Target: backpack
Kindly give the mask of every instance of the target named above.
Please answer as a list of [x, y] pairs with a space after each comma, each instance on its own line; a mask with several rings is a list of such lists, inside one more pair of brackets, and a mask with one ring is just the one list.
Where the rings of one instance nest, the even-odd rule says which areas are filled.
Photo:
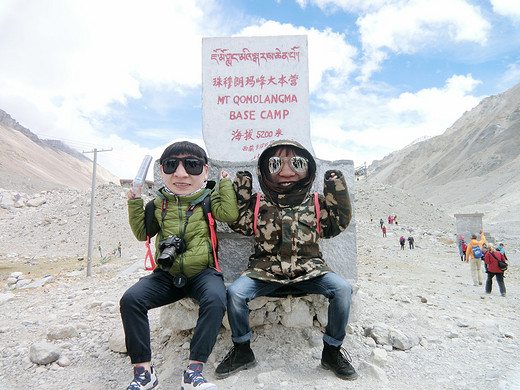
[[508, 264], [504, 261], [499, 259], [495, 256], [493, 252], [489, 252], [497, 261], [497, 263], [499, 267], [502, 271], [504, 271], [508, 269]]
[[[205, 218], [208, 223], [210, 231], [210, 238], [212, 246], [216, 270], [221, 273], [218, 263], [217, 255], [218, 249], [218, 244], [216, 236], [216, 224], [211, 212], [211, 199], [210, 190], [208, 190], [203, 199], [199, 202], [190, 206], [187, 212], [187, 219], [200, 202]], [[145, 207], [145, 226], [147, 238], [146, 244], [147, 252], [145, 258], [145, 270], [152, 270], [155, 268], [155, 264], [150, 246], [151, 227], [153, 222], [155, 207], [153, 199], [147, 203]], [[166, 200], [163, 199], [162, 214], [166, 215], [166, 210], [165, 206]], [[147, 259], [150, 259], [150, 266], [147, 266]]]
[[482, 249], [478, 246], [473, 247], [472, 245], [472, 250], [474, 258], [481, 258], [483, 256]]

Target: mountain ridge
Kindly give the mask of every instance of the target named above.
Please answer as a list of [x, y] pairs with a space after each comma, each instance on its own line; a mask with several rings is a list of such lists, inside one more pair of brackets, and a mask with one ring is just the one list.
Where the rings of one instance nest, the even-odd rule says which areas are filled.
[[[6, 112], [0, 109], [0, 137], [3, 141], [0, 145], [0, 188], [11, 190], [30, 192], [61, 188], [69, 188], [83, 190], [91, 187], [93, 163], [89, 158], [58, 140], [43, 140], [26, 128], [21, 125]], [[96, 169], [96, 183], [121, 183], [117, 177], [104, 168], [98, 165]]]
[[484, 212], [493, 223], [511, 223], [520, 224], [520, 176], [518, 175], [520, 163], [520, 83], [503, 93], [485, 98], [477, 106], [463, 114], [455, 123], [442, 134], [394, 152], [369, 166], [369, 176], [372, 180], [408, 191], [421, 198], [445, 207], [448, 213], [473, 212]]

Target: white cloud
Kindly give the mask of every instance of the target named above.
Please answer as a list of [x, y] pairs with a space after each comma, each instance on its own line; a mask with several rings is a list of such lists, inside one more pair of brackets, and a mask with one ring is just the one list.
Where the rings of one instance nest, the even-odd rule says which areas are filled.
[[0, 82], [14, 78], [21, 84], [26, 84], [45, 92], [51, 102], [62, 102], [85, 114], [102, 111], [112, 102], [125, 103], [128, 98], [139, 98], [141, 86], [193, 87], [200, 84], [201, 74], [200, 45], [205, 29], [211, 29], [219, 18], [218, 14], [212, 12], [213, 1], [188, 2], [160, 0], [149, 3], [139, 1], [115, 0], [107, 2], [102, 0], [78, 1], [53, 1], [50, 7], [48, 1], [30, 1], [12, 2], [10, 7], [4, 7], [2, 21], [3, 38], [0, 38], [3, 60], [0, 66]]
[[[141, 99], [143, 88], [159, 90], [171, 89], [181, 96], [186, 88], [191, 90], [201, 84], [201, 40], [203, 35], [210, 35], [221, 20], [213, 0], [182, 1], [157, 0], [149, 3], [136, 0], [81, 0], [72, 2], [64, 0], [28, 0], [23, 2], [3, 0], [0, 9], [0, 46], [3, 50], [0, 65], [0, 107], [33, 132], [53, 138], [68, 140], [74, 139], [77, 145], [115, 145], [128, 147], [133, 152], [138, 146], [111, 133], [114, 129], [107, 128], [105, 123], [100, 125], [99, 118], [111, 115], [111, 104], [126, 105], [129, 99]], [[146, 155], [146, 149], [142, 148], [142, 152], [135, 155]], [[226, 26], [218, 29], [226, 32]], [[110, 156], [118, 155], [115, 150]]]
[[509, 64], [505, 73], [502, 77], [500, 84], [502, 87], [502, 89], [508, 89], [514, 85], [520, 83], [520, 64], [518, 61], [517, 63]]
[[[478, 101], [476, 97], [469, 95], [480, 82], [473, 79], [471, 75], [465, 76], [454, 76], [447, 80], [446, 85], [440, 89], [436, 88], [424, 89], [415, 93], [402, 93], [398, 98], [390, 100], [388, 107], [398, 114], [417, 113], [418, 122], [426, 122], [438, 130], [430, 133], [430, 135], [440, 134], [456, 120], [460, 116], [462, 108], [473, 107]], [[439, 112], [444, 113], [439, 116]]]
[[410, 54], [449, 43], [467, 42], [485, 45], [491, 26], [482, 16], [479, 8], [471, 5], [463, 0], [436, 0], [435, 2], [427, 0], [413, 0], [404, 2], [393, 2], [375, 11], [360, 17], [357, 22], [360, 30], [362, 45], [368, 61], [364, 70], [364, 80], [368, 79], [371, 73], [378, 68], [386, 56], [380, 52], [387, 50], [399, 54], [403, 53]]
[[[230, 9], [220, 10], [216, 0], [182, 1], [160, 0], [146, 3], [136, 0], [80, 0], [72, 2], [64, 0], [3, 0], [0, 4], [0, 46], [3, 50], [0, 65], [0, 107], [33, 131], [66, 140], [73, 138], [90, 149], [92, 145], [114, 146], [114, 151], [99, 154], [100, 163], [122, 177], [132, 178], [144, 154], [152, 154], [156, 159], [163, 150], [146, 148], [101, 120], [114, 115], [113, 105], [120, 107], [135, 101], [140, 105], [145, 100], [152, 111], [157, 112], [157, 105], [149, 100], [152, 95], [170, 111], [178, 108], [174, 99], [182, 100], [185, 93], [199, 89], [201, 76], [201, 37], [206, 36], [307, 34], [309, 44], [310, 90], [313, 104], [311, 122], [313, 145], [318, 157], [329, 159], [353, 159], [356, 163], [369, 162], [406, 145], [418, 137], [442, 132], [478, 101], [471, 94], [477, 82], [470, 76], [454, 76], [441, 88], [424, 89], [415, 93], [405, 93], [396, 98], [388, 86], [369, 84], [370, 76], [394, 53], [410, 53], [440, 47], [447, 42], [468, 42], [480, 45], [486, 42], [489, 26], [478, 9], [461, 0], [439, 0], [435, 2], [424, 0], [297, 0], [302, 7], [312, 4], [328, 11], [338, 9], [348, 12], [369, 12], [358, 20], [365, 58], [360, 60], [358, 49], [349, 43], [350, 35], [328, 29], [316, 30], [272, 21], [258, 20], [243, 14], [225, 19]], [[138, 136], [151, 138], [159, 135], [172, 138], [181, 133], [173, 128], [169, 134], [155, 130], [156, 123], [136, 131]], [[519, 74], [518, 65], [511, 65], [503, 80], [514, 80]], [[352, 77], [360, 73], [360, 63], [363, 59], [364, 77], [359, 85]], [[126, 118], [112, 118], [113, 127], [124, 127]]]
[[304, 9], [309, 3], [318, 7], [325, 12], [333, 12], [341, 9], [346, 12], [366, 11], [366, 10], [379, 8], [389, 3], [389, 0], [296, 0], [299, 5]]
[[466, 111], [474, 107], [482, 99], [471, 94], [480, 81], [468, 76], [454, 76], [447, 80], [444, 87], [424, 89], [414, 93], [402, 93], [398, 98], [390, 98], [381, 93], [373, 93], [352, 88], [342, 94], [331, 94], [321, 96], [325, 105], [331, 109], [324, 115], [317, 114], [312, 117], [311, 131], [314, 148], [317, 156], [328, 160], [343, 159], [352, 159], [356, 165], [378, 159], [385, 153], [400, 149], [421, 137], [441, 134], [455, 122]]
[[493, 11], [498, 14], [509, 17], [515, 20], [520, 20], [520, 5], [518, 0], [490, 0], [493, 7]]
[[273, 21], [266, 21], [261, 24], [248, 27], [242, 30], [239, 35], [246, 36], [292, 35], [308, 35], [309, 57], [309, 88], [311, 93], [315, 92], [322, 85], [326, 72], [333, 72], [335, 78], [339, 78], [343, 80], [347, 79], [351, 73], [358, 69], [355, 60], [358, 53], [357, 49], [347, 43], [344, 34], [335, 33], [328, 29], [321, 31], [314, 29], [307, 29]]

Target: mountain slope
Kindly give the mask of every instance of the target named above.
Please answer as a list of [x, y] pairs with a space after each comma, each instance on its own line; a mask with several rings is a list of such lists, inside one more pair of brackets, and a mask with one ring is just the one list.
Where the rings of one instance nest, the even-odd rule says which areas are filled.
[[[87, 189], [91, 187], [93, 162], [80, 153], [70, 148], [58, 141], [48, 141], [39, 139], [36, 135], [20, 125], [5, 112], [0, 110], [0, 163], [0, 188], [29, 192], [57, 188]], [[111, 182], [119, 184], [119, 179], [105, 169], [98, 165], [96, 171], [96, 182], [100, 184]]]
[[495, 223], [518, 223], [520, 218], [520, 178], [518, 174], [520, 170], [520, 83], [504, 93], [484, 99], [477, 107], [466, 113], [443, 134], [409, 146], [386, 157], [382, 160], [373, 163], [369, 168], [372, 180], [391, 185], [408, 191], [424, 199], [442, 206], [450, 213], [473, 212], [483, 212]]

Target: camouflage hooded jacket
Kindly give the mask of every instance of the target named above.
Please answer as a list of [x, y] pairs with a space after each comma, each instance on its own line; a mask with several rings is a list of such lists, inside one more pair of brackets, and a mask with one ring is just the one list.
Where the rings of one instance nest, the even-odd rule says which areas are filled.
[[[345, 230], [351, 219], [352, 213], [348, 189], [343, 174], [337, 170], [325, 172], [324, 195], [319, 195], [320, 216], [318, 220], [314, 203], [314, 198], [310, 192], [315, 176], [316, 166], [312, 155], [299, 144], [293, 141], [274, 142], [270, 147], [289, 144], [300, 148], [304, 156], [312, 160], [309, 171], [309, 179], [305, 186], [286, 194], [275, 194], [265, 185], [260, 167], [262, 156], [260, 156], [258, 174], [260, 186], [264, 192], [260, 199], [257, 221], [257, 233], [254, 233], [254, 213], [257, 197], [252, 192], [252, 174], [246, 171], [237, 172], [233, 185], [236, 193], [239, 210], [239, 218], [229, 225], [236, 232], [249, 236], [255, 235], [254, 252], [250, 257], [247, 270], [242, 274], [251, 278], [287, 284], [310, 279], [331, 272], [322, 256], [318, 239], [334, 237]], [[331, 172], [335, 172], [335, 177], [330, 179]], [[316, 229], [319, 222], [320, 232]]]

